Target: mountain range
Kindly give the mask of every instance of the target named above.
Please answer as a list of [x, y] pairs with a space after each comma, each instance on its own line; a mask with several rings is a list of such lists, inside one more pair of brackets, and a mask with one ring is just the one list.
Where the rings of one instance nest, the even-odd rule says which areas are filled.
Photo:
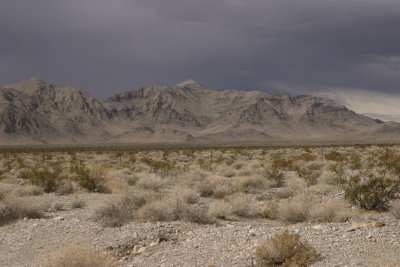
[[185, 142], [227, 142], [291, 140], [398, 140], [400, 136], [400, 122], [385, 122], [358, 114], [329, 99], [309, 95], [291, 96], [285, 94], [272, 96], [260, 91], [226, 90], [222, 91], [212, 90], [193, 80], [188, 80], [174, 86], [158, 85], [143, 87], [115, 95], [101, 102], [77, 87], [52, 85], [39, 79], [35, 78], [28, 80], [0, 87], [0, 144], [28, 144], [43, 143], [60, 144], [83, 143], [91, 144], [98, 143]]

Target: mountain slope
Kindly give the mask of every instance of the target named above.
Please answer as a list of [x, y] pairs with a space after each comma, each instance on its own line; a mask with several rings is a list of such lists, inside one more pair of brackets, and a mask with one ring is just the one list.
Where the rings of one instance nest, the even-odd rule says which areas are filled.
[[293, 138], [302, 139], [314, 138], [319, 139], [342, 138], [350, 134], [356, 135], [379, 126], [380, 122], [365, 116], [359, 115], [343, 106], [328, 99], [311, 96], [301, 96], [291, 97], [287, 95], [271, 96], [262, 92], [233, 90], [217, 91], [209, 89], [196, 82], [189, 80], [174, 86], [161, 85], [146, 87], [113, 96], [104, 102], [104, 106], [114, 115], [139, 125], [152, 128], [156, 134], [160, 129], [171, 128], [188, 133], [190, 139], [207, 140], [260, 140]]
[[61, 86], [55, 86], [34, 78], [29, 80], [1, 87], [0, 88], [0, 101], [1, 105], [0, 112], [0, 136], [4, 139], [10, 140], [24, 138], [43, 142], [54, 141], [63, 143], [88, 138], [91, 134], [96, 137], [107, 136], [106, 126], [112, 118], [112, 114], [107, 111], [102, 104], [85, 92], [75, 87]]
[[366, 140], [385, 139], [396, 140], [400, 138], [400, 123], [391, 122], [385, 123], [354, 112], [328, 99], [306, 95], [292, 97], [286, 94], [274, 96], [258, 91], [227, 90], [221, 91], [212, 90], [192, 80], [185, 81], [175, 86], [157, 85], [141, 88], [115, 95], [101, 103], [85, 92], [75, 87], [51, 85], [38, 79], [31, 80], [0, 87], [0, 144], [20, 143], [88, 143], [111, 142], [171, 142], [194, 141], [230, 141], [305, 140]]

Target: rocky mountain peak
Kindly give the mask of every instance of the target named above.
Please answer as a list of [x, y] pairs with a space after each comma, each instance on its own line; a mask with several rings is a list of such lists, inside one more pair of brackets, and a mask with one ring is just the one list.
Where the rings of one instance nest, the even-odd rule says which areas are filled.
[[310, 95], [296, 96], [283, 95], [272, 96], [260, 91], [251, 91], [229, 90], [219, 91], [210, 89], [191, 79], [181, 82], [175, 86], [157, 85], [140, 88], [113, 96], [101, 103], [84, 91], [76, 87], [52, 85], [36, 78], [25, 81], [0, 87], [0, 143], [22, 137], [45, 142], [71, 142], [70, 140], [97, 142], [124, 142], [206, 141], [257, 141], [291, 139], [319, 139], [324, 140], [354, 138], [376, 138], [382, 136], [393, 138], [400, 138], [400, 124], [396, 123], [390, 125], [358, 114], [331, 100]]
[[192, 79], [188, 79], [184, 81], [176, 85], [176, 86], [183, 87], [199, 87], [206, 88], [205, 86], [199, 83]]

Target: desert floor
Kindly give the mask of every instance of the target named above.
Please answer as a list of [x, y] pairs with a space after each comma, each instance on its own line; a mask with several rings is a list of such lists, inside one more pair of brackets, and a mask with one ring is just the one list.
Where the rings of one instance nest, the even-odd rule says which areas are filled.
[[[0, 266], [71, 266], [82, 258], [93, 265], [100, 258], [102, 266], [267, 266], [257, 251], [269, 238], [286, 230], [314, 248], [320, 257], [303, 265], [322, 266], [398, 266], [400, 261], [400, 204], [397, 193], [385, 199], [392, 192], [373, 190], [382, 199], [383, 205], [363, 206], [368, 189], [359, 205], [346, 194], [350, 184], [346, 182], [361, 176], [361, 182], [378, 176], [394, 183], [399, 180], [400, 170], [396, 164], [400, 150], [399, 146], [365, 145], [361, 146], [333, 146], [313, 147], [181, 149], [116, 151], [0, 153]], [[302, 259], [294, 259], [293, 267]]]

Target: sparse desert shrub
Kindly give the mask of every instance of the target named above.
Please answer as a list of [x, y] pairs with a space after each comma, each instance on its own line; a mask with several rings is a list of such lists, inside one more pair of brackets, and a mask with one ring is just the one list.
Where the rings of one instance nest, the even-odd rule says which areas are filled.
[[216, 159], [213, 160], [213, 164], [214, 163], [218, 165], [223, 163], [225, 159], [223, 156], [224, 155], [218, 155]]
[[93, 220], [100, 223], [102, 226], [109, 227], [118, 227], [123, 225], [127, 221], [131, 219], [131, 213], [127, 210], [124, 209], [124, 206], [120, 200], [115, 201], [104, 203], [97, 207], [94, 211], [92, 217]]
[[196, 189], [202, 197], [206, 197], [223, 198], [231, 194], [235, 191], [232, 185], [232, 180], [217, 176], [206, 177], [203, 181], [197, 183], [196, 188]]
[[85, 201], [77, 199], [76, 199], [72, 201], [71, 204], [71, 208], [74, 209], [79, 209], [84, 208], [86, 204]]
[[285, 181], [284, 179], [285, 177], [285, 173], [276, 168], [266, 169], [266, 178], [271, 181], [273, 182], [273, 186], [276, 187], [282, 187]]
[[[146, 213], [139, 214], [144, 216], [140, 218], [148, 219], [146, 218], [150, 217], [151, 212], [157, 213], [156, 209], [160, 206], [156, 204], [161, 202], [161, 194], [157, 193], [153, 191], [142, 189], [132, 189], [127, 192], [121, 199], [111, 201], [103, 203], [94, 210], [92, 218], [94, 221], [98, 222], [104, 226], [109, 227], [117, 227], [121, 226], [125, 223], [139, 217], [138, 215], [138, 210], [144, 206], [153, 203], [149, 208], [147, 207]], [[167, 209], [166, 213], [170, 212]], [[167, 205], [168, 203], [163, 204]]]
[[165, 176], [167, 176], [175, 167], [174, 163], [166, 161], [151, 161], [148, 164], [150, 168], [150, 171], [158, 174], [164, 177]]
[[221, 219], [226, 219], [232, 216], [232, 204], [229, 202], [225, 200], [218, 200], [211, 203], [209, 209], [209, 215], [214, 218]]
[[25, 199], [12, 197], [7, 197], [0, 202], [0, 226], [20, 219], [27, 218], [41, 218], [44, 216], [44, 212], [46, 208], [45, 206]]
[[179, 199], [174, 197], [166, 197], [166, 198], [148, 203], [139, 209], [139, 218], [145, 221], [157, 222], [158, 221], [171, 221], [178, 220], [181, 216], [184, 211], [187, 207], [185, 203]]
[[51, 204], [49, 209], [47, 210], [50, 211], [55, 212], [64, 210], [64, 204], [59, 202]]
[[319, 253], [307, 242], [300, 240], [300, 234], [290, 234], [287, 230], [279, 234], [276, 234], [268, 239], [263, 243], [257, 247], [256, 251], [256, 255], [259, 260], [260, 266], [308, 266], [318, 261], [321, 257]]
[[198, 163], [199, 167], [205, 170], [211, 170], [212, 166], [211, 161], [207, 159], [202, 158], [198, 158], [197, 161], [197, 165]]
[[392, 207], [392, 214], [393, 214], [395, 218], [400, 219], [400, 200], [397, 200], [393, 202]]
[[243, 193], [237, 193], [235, 194], [234, 194], [229, 197], [229, 201], [232, 207], [232, 214], [233, 214], [240, 217], [254, 217], [258, 215], [258, 211], [256, 208], [255, 201], [249, 196]]
[[261, 208], [261, 212], [260, 212], [262, 217], [267, 219], [271, 219], [272, 220], [277, 219], [278, 215], [278, 204], [275, 202], [270, 201], [270, 202], [265, 203], [265, 205]]
[[236, 175], [235, 171], [234, 171], [230, 169], [226, 169], [228, 170], [223, 171], [222, 175], [225, 177], [230, 178], [235, 176]]
[[317, 171], [322, 169], [324, 166], [324, 164], [316, 161], [312, 162], [311, 161], [308, 165], [307, 163], [307, 167], [308, 169]]
[[183, 200], [185, 203], [190, 204], [194, 204], [198, 202], [199, 198], [197, 191], [191, 188], [182, 186], [175, 186], [172, 192], [175, 195], [179, 198]]
[[42, 195], [44, 191], [42, 187], [37, 186], [27, 184], [29, 185], [25, 185], [19, 186], [14, 189], [14, 193], [15, 195], [20, 197], [27, 196], [37, 196]]
[[44, 266], [45, 267], [117, 267], [118, 265], [115, 259], [93, 248], [86, 246], [81, 245], [77, 246], [73, 246], [64, 248], [53, 255], [50, 258]]
[[279, 199], [287, 198], [301, 194], [305, 192], [307, 187], [306, 183], [303, 179], [295, 177], [291, 177], [293, 178], [288, 179], [285, 182], [285, 186], [275, 193], [275, 197]]
[[122, 203], [125, 209], [133, 210], [137, 210], [139, 208], [143, 206], [147, 203], [152, 201], [161, 199], [162, 195], [151, 190], [134, 188], [126, 192], [123, 198], [122, 199]]
[[336, 151], [332, 151], [324, 155], [324, 157], [327, 161], [328, 160], [339, 162], [344, 161], [346, 159], [346, 155], [344, 155]]
[[282, 170], [293, 170], [294, 166], [294, 162], [293, 159], [277, 158], [278, 159], [274, 159], [272, 163], [272, 167], [273, 169]]
[[191, 206], [190, 208], [185, 210], [184, 214], [181, 217], [182, 220], [185, 220], [193, 223], [202, 224], [210, 224], [214, 223], [214, 219], [210, 216], [209, 215], [208, 211], [206, 208], [202, 207]]
[[141, 176], [136, 184], [137, 186], [147, 190], [152, 190], [156, 192], [158, 192], [168, 184], [168, 183], [166, 180], [155, 174], [148, 174], [145, 176]]
[[68, 180], [65, 180], [60, 182], [56, 191], [57, 194], [60, 195], [68, 195], [74, 193], [76, 191], [76, 187], [74, 183], [72, 181]]
[[316, 157], [311, 153], [303, 153], [295, 158], [298, 160], [307, 161], [312, 161], [316, 159]]
[[9, 193], [13, 191], [12, 185], [11, 185], [4, 183], [0, 183], [0, 201], [6, 198]]
[[311, 207], [313, 202], [313, 197], [305, 194], [301, 194], [296, 196], [291, 199], [283, 201], [279, 203], [278, 212], [278, 218], [283, 221], [291, 223], [303, 222], [308, 220], [310, 212]]
[[33, 185], [42, 186], [45, 192], [53, 192], [57, 189], [59, 182], [63, 179], [61, 163], [54, 163], [50, 165], [43, 165], [37, 164], [33, 166], [26, 169], [25, 171], [21, 172], [21, 177], [30, 181]]
[[314, 203], [310, 211], [310, 216], [312, 220], [319, 222], [341, 222], [348, 218], [350, 214], [345, 202], [341, 200], [333, 199], [323, 200], [321, 203]]
[[368, 210], [387, 210], [389, 201], [396, 198], [400, 192], [400, 156], [389, 150], [378, 156], [376, 163], [371, 162], [361, 170], [353, 171], [349, 171], [347, 166], [343, 164], [340, 165], [335, 168], [336, 176], [337, 180], [344, 190], [345, 194], [345, 198], [349, 200], [354, 205], [360, 208]]
[[353, 170], [361, 169], [362, 167], [362, 163], [361, 156], [357, 153], [354, 152], [348, 156], [348, 163], [349, 167]]
[[124, 178], [128, 185], [132, 186], [137, 185], [135, 184], [139, 181], [139, 177], [136, 175], [126, 175]]
[[317, 184], [318, 180], [318, 179], [321, 175], [321, 171], [315, 170], [310, 169], [306, 167], [304, 167], [297, 165], [295, 168], [297, 175], [301, 178], [305, 180], [308, 186]]
[[252, 175], [254, 176], [247, 176], [237, 177], [235, 180], [235, 184], [237, 188], [241, 191], [246, 193], [250, 193], [259, 192], [260, 190], [264, 190], [271, 187], [271, 183], [266, 179], [263, 177]]
[[326, 179], [325, 179], [315, 185], [309, 187], [308, 190], [310, 192], [321, 195], [327, 195], [331, 192], [336, 189], [336, 187], [329, 184], [328, 184]]
[[146, 221], [150, 221], [154, 222], [161, 221], [167, 221], [184, 220], [192, 222], [201, 224], [205, 224], [213, 222], [208, 213], [206, 209], [202, 207], [198, 207], [191, 205], [187, 204], [183, 199], [178, 196], [173, 195], [169, 195], [164, 198], [160, 200], [156, 200], [148, 203], [141, 207], [138, 211], [138, 216], [141, 220]]
[[90, 192], [105, 193], [110, 193], [110, 191], [105, 185], [105, 173], [103, 169], [99, 168], [91, 169], [82, 164], [80, 165], [75, 165], [71, 166], [71, 171], [76, 174], [75, 178], [81, 187], [86, 189]]
[[244, 163], [242, 162], [237, 162], [233, 164], [232, 167], [237, 170], [240, 170], [244, 165]]

